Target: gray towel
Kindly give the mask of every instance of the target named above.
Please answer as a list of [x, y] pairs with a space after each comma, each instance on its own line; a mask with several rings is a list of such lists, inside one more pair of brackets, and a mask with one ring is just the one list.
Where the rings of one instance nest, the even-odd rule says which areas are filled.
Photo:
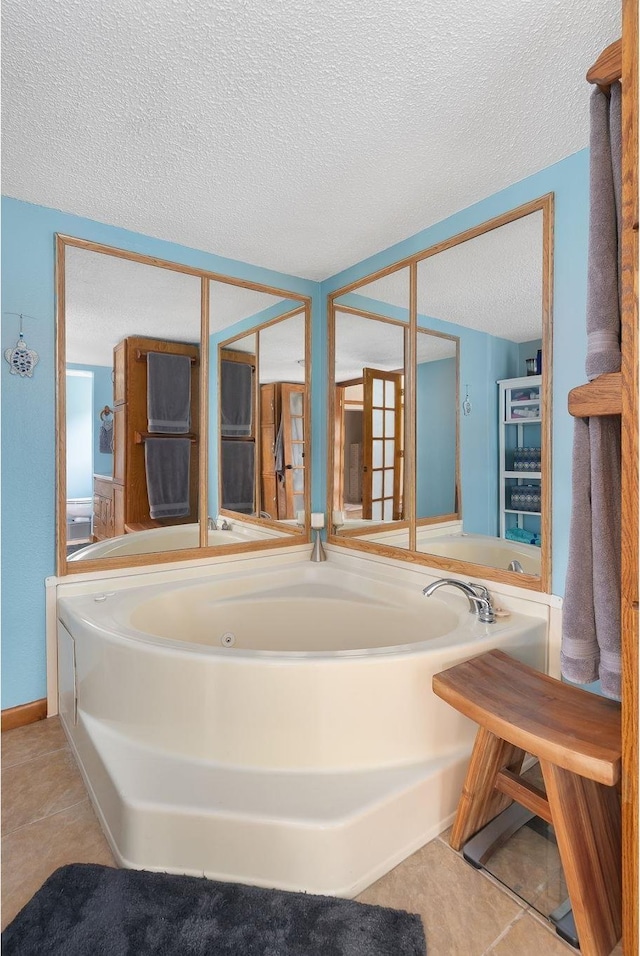
[[221, 421], [221, 437], [251, 437], [252, 425], [252, 383], [253, 369], [251, 365], [243, 362], [221, 361], [221, 395], [220, 399]]
[[254, 485], [255, 465], [255, 446], [253, 442], [222, 440], [221, 445], [221, 467], [222, 507], [229, 510], [245, 514], [253, 514], [255, 509], [254, 503], [255, 497]]
[[113, 418], [101, 422], [99, 433], [99, 453], [113, 453]]
[[[621, 691], [620, 579], [621, 472], [620, 416], [600, 416], [575, 421], [573, 454], [572, 501], [568, 567], [565, 591], [561, 661], [562, 675], [575, 683], [588, 683], [600, 678], [603, 694], [619, 700]], [[620, 84], [613, 84], [610, 98], [597, 88], [591, 96], [589, 259], [588, 268], [587, 325], [588, 338], [586, 372], [589, 379], [620, 370], [619, 250], [621, 142], [620, 121]]]
[[284, 480], [285, 474], [284, 449], [284, 419], [281, 417], [275, 441], [274, 450], [274, 470], [276, 474], [281, 481]]
[[148, 431], [157, 434], [181, 434], [188, 433], [190, 429], [191, 373], [191, 362], [189, 356], [150, 351], [147, 355], [147, 401]]
[[189, 478], [191, 442], [188, 438], [147, 438], [145, 442], [145, 463], [147, 487], [151, 518], [156, 519], [185, 516], [190, 514], [189, 497]]

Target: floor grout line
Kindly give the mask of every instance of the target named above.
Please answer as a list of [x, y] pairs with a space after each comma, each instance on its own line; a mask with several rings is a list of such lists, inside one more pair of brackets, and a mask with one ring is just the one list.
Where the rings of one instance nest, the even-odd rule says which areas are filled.
[[63, 751], [70, 751], [68, 744], [65, 744], [61, 747], [59, 747], [13, 762], [6, 765], [0, 755], [0, 766], [2, 769], [3, 774], [17, 766], [23, 766], [26, 764], [39, 759], [42, 757]]
[[89, 795], [85, 793], [85, 797], [75, 803], [71, 804], [68, 806], [44, 815], [12, 829], [2, 834], [2, 840], [36, 823], [39, 823], [53, 817], [72, 809], [89, 800]]
[[490, 956], [490, 953], [495, 950], [495, 948], [508, 934], [516, 923], [520, 921], [525, 916], [525, 910], [521, 909], [509, 923], [480, 956]]

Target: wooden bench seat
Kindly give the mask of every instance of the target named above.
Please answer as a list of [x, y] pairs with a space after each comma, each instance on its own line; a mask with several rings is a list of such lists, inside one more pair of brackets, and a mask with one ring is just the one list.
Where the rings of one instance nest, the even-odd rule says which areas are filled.
[[[549, 677], [495, 649], [433, 676], [433, 692], [480, 726], [450, 837], [451, 846], [459, 850], [467, 840], [514, 801], [553, 824], [583, 956], [608, 956], [621, 935], [621, 835], [620, 800], [617, 788], [621, 766], [621, 727], [619, 704]], [[521, 779], [519, 775], [526, 752], [539, 759], [546, 792]]]

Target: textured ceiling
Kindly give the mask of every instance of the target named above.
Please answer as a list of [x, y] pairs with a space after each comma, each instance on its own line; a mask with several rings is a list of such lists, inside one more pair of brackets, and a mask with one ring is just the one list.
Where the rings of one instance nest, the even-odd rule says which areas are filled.
[[9, 195], [241, 260], [320, 280], [587, 145], [587, 87], [583, 74], [604, 46], [620, 35], [619, 0], [454, 0], [431, 4], [420, 0], [242, 0], [111, 0], [107, 3], [75, 0], [3, 0], [3, 191]]

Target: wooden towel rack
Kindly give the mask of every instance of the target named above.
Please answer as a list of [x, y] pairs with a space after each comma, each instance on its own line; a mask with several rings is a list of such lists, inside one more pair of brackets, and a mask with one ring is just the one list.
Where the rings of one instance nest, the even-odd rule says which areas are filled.
[[[568, 397], [568, 410], [573, 417], [587, 417], [622, 414], [622, 377], [620, 372], [602, 375], [590, 382], [572, 389]], [[619, 39], [605, 48], [591, 68], [587, 71], [586, 78], [588, 82], [606, 91], [610, 88], [611, 84], [621, 79], [622, 73], [622, 40]]]

